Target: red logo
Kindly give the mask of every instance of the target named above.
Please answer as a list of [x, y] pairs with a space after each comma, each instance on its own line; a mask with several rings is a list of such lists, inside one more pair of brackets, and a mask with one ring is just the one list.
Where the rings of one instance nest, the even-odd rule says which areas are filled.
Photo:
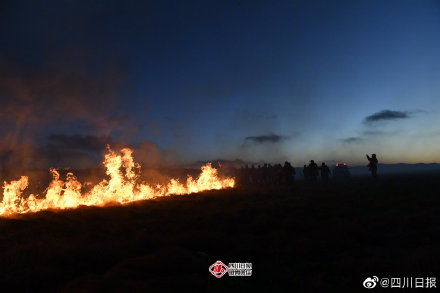
[[221, 261], [217, 261], [209, 267], [209, 270], [215, 277], [220, 278], [228, 271], [228, 266], [227, 266], [223, 263]]

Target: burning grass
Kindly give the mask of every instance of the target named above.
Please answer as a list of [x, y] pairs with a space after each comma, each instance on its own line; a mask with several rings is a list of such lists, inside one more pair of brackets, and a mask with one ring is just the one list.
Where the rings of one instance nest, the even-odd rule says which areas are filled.
[[200, 175], [195, 179], [190, 175], [183, 184], [177, 179], [171, 179], [168, 183], [152, 185], [139, 180], [141, 166], [134, 162], [131, 148], [122, 148], [119, 154], [109, 148], [103, 163], [106, 169], [106, 175], [110, 178], [103, 180], [90, 188], [89, 192], [82, 192], [83, 185], [72, 172], [67, 172], [65, 181], [61, 179], [59, 171], [51, 169], [52, 179], [43, 196], [31, 194], [23, 197], [23, 191], [29, 186], [29, 178], [21, 175], [20, 179], [4, 183], [3, 199], [0, 205], [0, 215], [8, 215], [35, 212], [47, 209], [58, 209], [75, 208], [82, 205], [89, 206], [101, 206], [112, 203], [126, 204], [134, 201], [166, 196], [173, 194], [178, 195], [194, 193], [208, 190], [230, 188], [234, 187], [235, 182], [233, 178], [220, 178], [216, 169], [209, 164], [202, 166]]

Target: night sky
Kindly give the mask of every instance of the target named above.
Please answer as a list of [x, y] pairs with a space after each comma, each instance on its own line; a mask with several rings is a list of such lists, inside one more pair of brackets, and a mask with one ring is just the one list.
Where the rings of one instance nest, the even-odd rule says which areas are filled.
[[345, 161], [351, 164], [366, 164], [365, 153], [377, 153], [381, 162], [440, 162], [440, 2], [416, 0], [345, 1], [94, 1], [59, 0], [55, 1], [0, 1], [0, 117], [3, 149], [31, 146], [42, 148], [57, 156], [64, 152], [74, 154], [75, 148], [95, 150], [109, 142], [124, 142], [187, 162], [217, 159], [281, 162], [287, 159], [299, 166], [310, 160]]

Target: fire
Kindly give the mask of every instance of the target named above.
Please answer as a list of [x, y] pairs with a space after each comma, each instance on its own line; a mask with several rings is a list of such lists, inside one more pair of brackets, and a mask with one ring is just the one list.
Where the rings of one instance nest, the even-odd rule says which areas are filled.
[[233, 188], [236, 181], [232, 178], [220, 178], [216, 169], [209, 163], [201, 167], [201, 174], [196, 179], [189, 176], [185, 182], [181, 182], [177, 179], [171, 179], [166, 185], [153, 185], [140, 181], [139, 177], [141, 166], [134, 162], [131, 148], [122, 148], [119, 154], [109, 148], [103, 163], [109, 178], [103, 180], [91, 188], [89, 192], [81, 192], [83, 185], [77, 179], [73, 173], [68, 172], [64, 181], [60, 177], [60, 173], [55, 169], [50, 169], [52, 180], [45, 192], [44, 198], [31, 193], [27, 198], [21, 196], [29, 183], [28, 176], [23, 176], [18, 180], [3, 183], [3, 199], [0, 205], [0, 215], [9, 215], [13, 214], [35, 212], [47, 209], [59, 209], [74, 208], [82, 205], [89, 206], [101, 206], [115, 202], [125, 204], [134, 201], [172, 195], [181, 195], [216, 189]]

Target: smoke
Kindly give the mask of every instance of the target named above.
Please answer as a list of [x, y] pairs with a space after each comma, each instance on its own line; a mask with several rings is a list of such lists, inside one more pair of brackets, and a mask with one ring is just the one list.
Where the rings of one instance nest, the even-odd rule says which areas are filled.
[[107, 132], [112, 130], [103, 126], [107, 122], [110, 127], [114, 126], [112, 111], [115, 107], [122, 83], [121, 75], [115, 71], [103, 71], [94, 73], [87, 69], [75, 67], [70, 64], [66, 64], [66, 68], [47, 68], [29, 73], [18, 72], [2, 63], [0, 74], [2, 77], [0, 81], [0, 119], [2, 123], [1, 127], [2, 135], [6, 130], [11, 143], [17, 142], [24, 136], [28, 136], [43, 127], [56, 122], [58, 128], [71, 127], [72, 122], [80, 122], [85, 123], [84, 127], [95, 127], [101, 132]]
[[[86, 62], [59, 62], [55, 67], [51, 61], [47, 66], [36, 68], [19, 66], [4, 62], [0, 62], [0, 134], [2, 138], [0, 144], [0, 162], [3, 168], [8, 167], [21, 168], [42, 166], [44, 159], [57, 157], [59, 152], [67, 152], [66, 156], [78, 159], [78, 155], [85, 156], [77, 152], [78, 148], [95, 149], [104, 148], [106, 143], [110, 142], [112, 134], [128, 130], [129, 135], [133, 135], [137, 129], [135, 123], [120, 110], [121, 94], [123, 83], [122, 73], [114, 68], [110, 67], [98, 69], [85, 66]], [[67, 135], [75, 133], [89, 134], [89, 136], [71, 135]]]

